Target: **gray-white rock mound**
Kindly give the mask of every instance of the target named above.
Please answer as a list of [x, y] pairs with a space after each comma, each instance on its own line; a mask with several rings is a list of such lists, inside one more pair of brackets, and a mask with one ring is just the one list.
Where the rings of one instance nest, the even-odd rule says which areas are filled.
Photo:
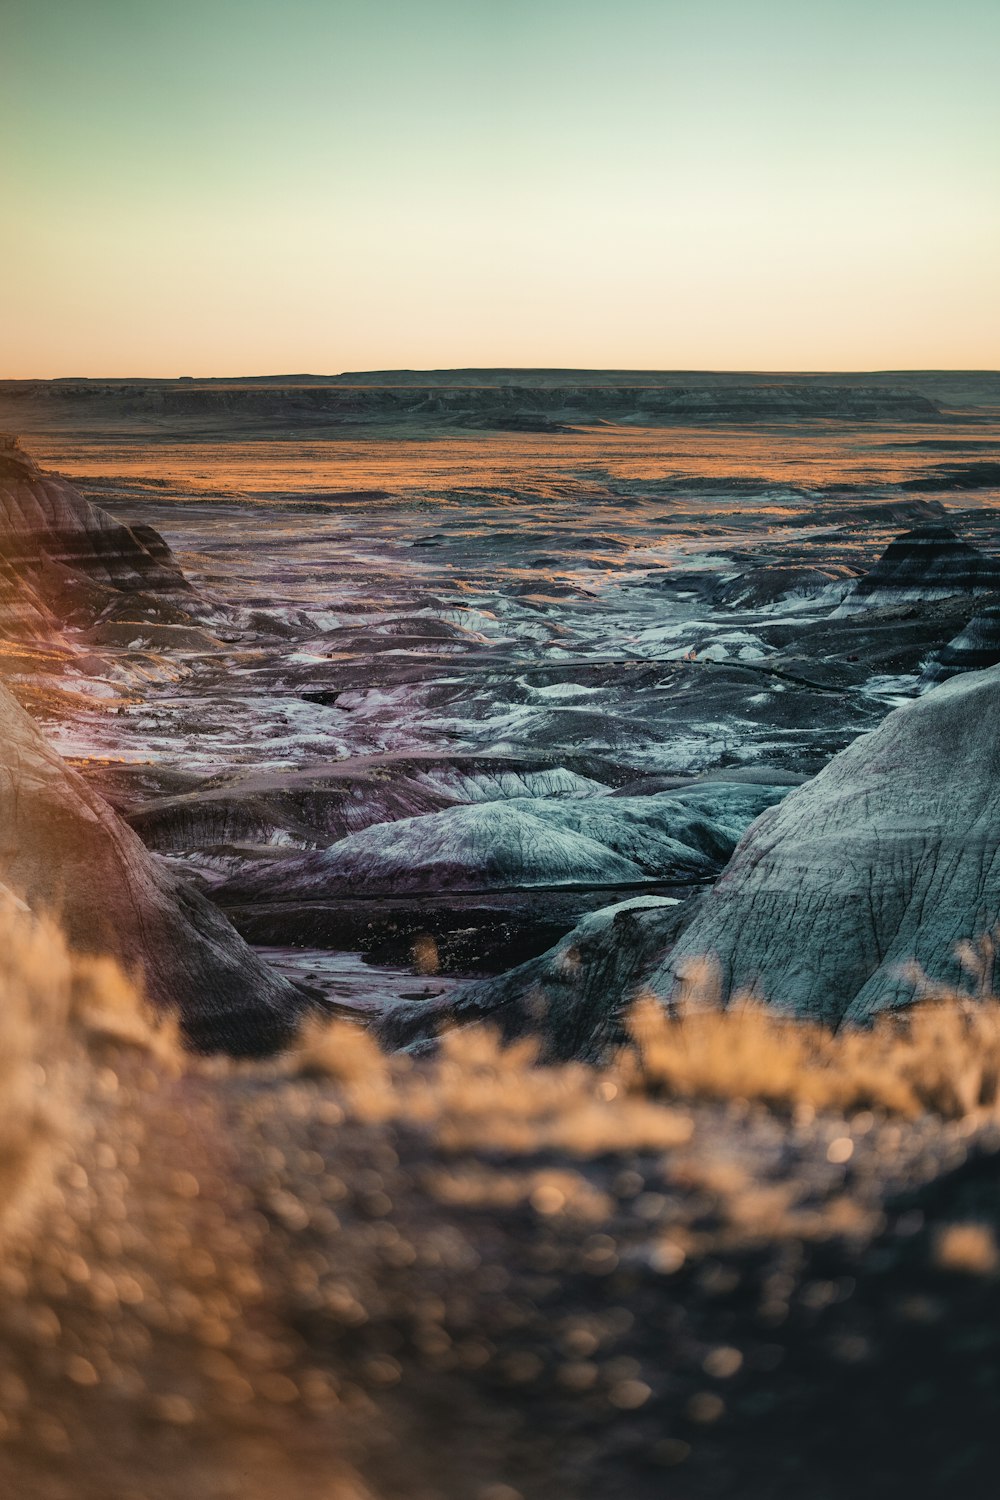
[[[716, 849], [725, 850], [723, 857], [728, 858], [742, 834], [760, 813], [785, 797], [792, 786], [801, 784], [805, 777], [773, 771], [755, 772], [752, 768], [743, 773], [739, 767], [694, 781], [686, 785], [665, 789], [646, 798], [666, 806], [672, 805], [711, 825], [719, 839]], [[613, 801], [619, 800], [620, 794], [612, 794]]]
[[836, 613], [843, 614], [870, 607], [879, 607], [900, 602], [942, 598], [958, 594], [1000, 591], [1000, 559], [988, 555], [964, 540], [948, 525], [932, 524], [917, 527], [895, 539], [870, 571], [859, 580]]
[[619, 1035], [620, 1018], [640, 993], [651, 993], [672, 1004], [694, 979], [702, 995], [723, 1002], [748, 991], [785, 1010], [833, 1025], [864, 1021], [878, 1011], [911, 1003], [918, 995], [914, 964], [934, 983], [959, 985], [962, 975], [955, 947], [992, 929], [1000, 915], [1000, 668], [958, 676], [892, 713], [875, 732], [857, 739], [818, 775], [762, 814], [746, 833], [717, 884], [678, 908], [647, 898], [609, 907], [587, 918], [547, 953], [497, 978], [480, 980], [432, 1005], [399, 1006], [385, 1021], [386, 1040], [403, 1047], [430, 1036], [442, 1026], [492, 1020], [509, 1036], [536, 1030], [552, 1054], [593, 1058]]
[[413, 756], [381, 757], [288, 771], [271, 771], [219, 777], [195, 789], [141, 803], [130, 811], [128, 820], [149, 847], [178, 853], [247, 845], [323, 847], [367, 827], [443, 810], [456, 804], [520, 798], [576, 798], [607, 794], [609, 786], [539, 757], [536, 763], [484, 756]]
[[683, 800], [668, 795], [636, 798], [514, 799], [468, 805], [364, 829], [317, 853], [287, 858], [278, 868], [242, 873], [214, 893], [222, 902], [301, 900], [353, 895], [410, 894], [564, 886], [626, 886], [658, 881], [702, 879], [715, 872], [733, 847], [733, 835]]
[[915, 961], [934, 982], [957, 983], [961, 975], [954, 948], [994, 927], [1000, 911], [1000, 669], [959, 676], [891, 714], [876, 731], [855, 741], [815, 778], [757, 820], [673, 950], [645, 978], [650, 987], [667, 1001], [677, 996], [693, 965], [707, 957], [717, 968], [722, 1000], [749, 989], [779, 1007], [832, 1024], [864, 1020], [877, 1011], [912, 1002], [916, 986], [903, 970]]

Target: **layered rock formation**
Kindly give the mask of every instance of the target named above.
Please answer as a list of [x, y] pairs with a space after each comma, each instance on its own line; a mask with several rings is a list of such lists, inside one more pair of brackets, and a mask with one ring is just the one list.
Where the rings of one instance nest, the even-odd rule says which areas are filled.
[[1000, 706], [1000, 668], [961, 676], [891, 714], [875, 732], [856, 741], [812, 781], [762, 816], [748, 832], [720, 880], [706, 896], [674, 950], [645, 979], [666, 1001], [678, 995], [693, 966], [708, 958], [717, 968], [721, 998], [751, 989], [776, 1006], [835, 1025], [913, 1000], [916, 983], [904, 968], [915, 961], [933, 981], [957, 984], [962, 977], [955, 946], [990, 931], [1000, 916], [1000, 761], [996, 730]]
[[42, 738], [28, 714], [0, 686], [0, 878], [35, 910], [56, 912], [75, 950], [116, 956], [130, 970], [138, 972], [149, 998], [163, 1007], [179, 1007], [184, 1030], [195, 1047], [244, 1054], [268, 1052], [288, 1038], [308, 1002], [306, 994], [268, 969], [202, 894], [177, 880]]
[[991, 605], [979, 611], [964, 629], [928, 660], [923, 673], [923, 683], [930, 685], [942, 682], [959, 673], [982, 670], [1000, 663], [1000, 605]]
[[318, 848], [372, 824], [415, 816], [450, 805], [450, 799], [430, 788], [413, 784], [407, 777], [391, 783], [370, 774], [342, 778], [323, 768], [306, 772], [275, 773], [233, 779], [225, 784], [143, 804], [129, 814], [129, 821], [150, 847], [177, 852], [269, 847]]
[[831, 1025], [863, 1022], [879, 1011], [913, 1002], [926, 981], [962, 988], [963, 970], [955, 949], [990, 932], [1000, 918], [1000, 758], [994, 729], [1000, 709], [999, 667], [958, 677], [891, 714], [876, 731], [857, 740], [813, 779], [767, 810], [750, 826], [717, 884], [679, 905], [649, 896], [603, 909], [586, 918], [551, 950], [496, 978], [480, 980], [434, 1002], [401, 1004], [383, 1022], [388, 1043], [401, 1047], [429, 1039], [440, 1027], [489, 1020], [509, 1036], [539, 1033], [550, 1056], [593, 1058], [621, 1037], [621, 1017], [640, 994], [653, 994], [668, 1004], [691, 994], [701, 1003], [727, 1003], [738, 994], [754, 994], [781, 1009]]
[[797, 598], [811, 598], [837, 587], [845, 589], [852, 575], [847, 568], [834, 566], [826, 568], [787, 564], [752, 568], [722, 585], [713, 600], [716, 604], [733, 609], [765, 609], [779, 602]]
[[960, 538], [950, 526], [933, 524], [915, 528], [894, 540], [868, 574], [859, 580], [838, 612], [843, 613], [862, 608], [915, 600], [942, 598], [950, 595], [1000, 590], [1000, 559], [988, 556]]
[[163, 594], [193, 604], [195, 596], [164, 540], [150, 527], [125, 527], [86, 500], [70, 482], [42, 471], [12, 438], [0, 450], [0, 632], [8, 636], [41, 635], [50, 630], [54, 621], [77, 626], [91, 625], [105, 608], [120, 603], [120, 596], [139, 596], [146, 615]]
[[[0, 881], [26, 899], [32, 910], [55, 912], [77, 951], [114, 955], [138, 975], [155, 1004], [179, 1008], [185, 1033], [195, 1047], [250, 1055], [271, 1050], [288, 1038], [310, 997], [266, 967], [216, 909], [193, 888], [177, 880], [85, 781], [46, 745], [33, 722], [4, 686], [0, 686]], [[88, 502], [70, 483], [41, 471], [11, 438], [0, 444], [0, 637], [8, 640], [3, 663], [24, 686], [23, 656], [31, 668], [57, 666], [67, 658], [102, 675], [108, 665], [90, 654], [90, 645], [121, 632], [123, 645], [142, 643], [151, 632], [167, 632], [173, 645], [202, 645], [189, 608], [200, 605], [163, 539], [149, 527], [125, 527]]]
[[[257, 900], [289, 901], [360, 895], [420, 895], [576, 885], [610, 887], [705, 878], [721, 867], [753, 812], [782, 796], [786, 788], [747, 785], [736, 788], [736, 796], [716, 808], [718, 796], [702, 788], [701, 800], [667, 793], [628, 798], [511, 799], [468, 805], [364, 828], [319, 852], [283, 860], [279, 893], [271, 870], [242, 872], [215, 893], [220, 901], [235, 903]], [[714, 818], [703, 813], [702, 804], [713, 805]]]
[[928, 472], [918, 477], [904, 482], [902, 488], [912, 491], [916, 490], [929, 491], [951, 489], [993, 489], [1000, 486], [1000, 463], [994, 460], [951, 464], [933, 465]]

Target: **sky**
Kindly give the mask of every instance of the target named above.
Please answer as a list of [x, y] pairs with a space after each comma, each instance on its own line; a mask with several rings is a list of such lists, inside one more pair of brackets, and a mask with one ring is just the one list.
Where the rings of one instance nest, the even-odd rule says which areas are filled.
[[0, 377], [222, 375], [498, 365], [686, 369], [994, 368], [1000, 365], [1000, 10], [997, 0], [452, 0], [0, 0]]

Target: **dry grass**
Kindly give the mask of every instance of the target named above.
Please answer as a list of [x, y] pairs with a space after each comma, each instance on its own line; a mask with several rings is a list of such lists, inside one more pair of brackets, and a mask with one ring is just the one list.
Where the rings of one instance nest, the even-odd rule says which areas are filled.
[[145, 1051], [155, 1050], [162, 1059], [179, 1055], [173, 1028], [156, 1029], [137, 990], [110, 960], [72, 956], [56, 924], [32, 918], [20, 901], [0, 887], [0, 1244], [25, 1224], [80, 1131], [91, 1065], [104, 1041], [126, 1042]]
[[1000, 1114], [1000, 1006], [994, 992], [995, 933], [957, 949], [968, 987], [961, 991], [931, 983], [915, 965], [906, 972], [920, 1000], [911, 1007], [877, 1016], [869, 1029], [847, 1028], [836, 1031], [774, 1011], [752, 996], [737, 996], [726, 1010], [719, 1007], [717, 975], [707, 961], [692, 972], [682, 1004], [669, 1014], [652, 996], [638, 1002], [628, 1022], [637, 1049], [629, 1067], [631, 1089], [652, 1096], [756, 1100], [780, 1111], [802, 1107], [845, 1114], [864, 1109], [911, 1119], [926, 1112], [950, 1120]]
[[[1000, 1110], [1000, 1006], [941, 995], [868, 1031], [835, 1035], [744, 1002], [725, 1012], [693, 1006], [671, 1017], [647, 999], [630, 1019], [635, 1043], [603, 1066], [539, 1066], [534, 1043], [506, 1046], [486, 1027], [450, 1031], [430, 1060], [384, 1055], [366, 1032], [346, 1021], [310, 1029], [291, 1053], [273, 1063], [229, 1065], [182, 1058], [173, 1029], [153, 1026], [136, 989], [111, 962], [72, 957], [56, 928], [7, 901], [0, 913], [0, 1491], [45, 1500], [271, 1499], [281, 1493], [359, 1500], [367, 1494], [343, 1454], [376, 1409], [371, 1391], [399, 1379], [399, 1354], [373, 1343], [365, 1374], [317, 1355], [299, 1331], [332, 1327], [332, 1350], [368, 1324], [393, 1327], [417, 1309], [423, 1359], [449, 1359], [442, 1296], [466, 1296], [477, 1263], [457, 1228], [469, 1212], [539, 1223], [598, 1270], [616, 1257], [618, 1156], [641, 1152], [670, 1163], [675, 1191], [707, 1195], [718, 1205], [713, 1255], [728, 1245], [868, 1231], [851, 1220], [806, 1222], [799, 1183], [755, 1182], [751, 1171], [706, 1149], [690, 1099], [757, 1099], [773, 1109], [962, 1117]], [[992, 1230], [956, 1221], [936, 1245], [940, 1269], [992, 1277], [998, 1262]], [[649, 1223], [650, 1263], [665, 1276], [705, 1252], [702, 1238]], [[434, 1475], [405, 1491], [408, 1500], [440, 1500]], [[475, 1326], [453, 1358], [485, 1359]], [[834, 1127], [824, 1161], [850, 1140]], [[565, 1379], [591, 1378], [575, 1353]], [[625, 1410], [633, 1377], [619, 1378]], [[406, 1152], [420, 1165], [412, 1183]], [[475, 1293], [492, 1308], [495, 1292]]]
[[752, 1001], [735, 1002], [726, 1010], [681, 1010], [668, 1016], [654, 1000], [640, 1001], [629, 1020], [639, 1053], [633, 1062], [622, 1065], [631, 1090], [662, 1097], [760, 1100], [773, 1109], [789, 1111], [799, 1105], [842, 1114], [867, 1109], [910, 1119], [927, 1112], [949, 1119], [1000, 1111], [1000, 1005], [952, 995], [947, 1001], [933, 1001], [878, 1018], [870, 1030], [848, 1029], [833, 1033], [818, 1024], [790, 1019]]
[[993, 938], [963, 951], [963, 964], [973, 983], [972, 994], [940, 989], [923, 982], [924, 999], [912, 1008], [879, 1016], [871, 1028], [836, 1031], [778, 1013], [750, 997], [735, 1000], [726, 1010], [711, 1002], [713, 983], [710, 967], [686, 1003], [668, 1013], [653, 996], [639, 1000], [627, 1021], [633, 1043], [600, 1069], [578, 1064], [538, 1066], [538, 1045], [528, 1040], [505, 1047], [491, 1027], [479, 1026], [446, 1031], [435, 1057], [416, 1065], [406, 1056], [386, 1056], [371, 1037], [347, 1021], [315, 1025], [304, 1034], [288, 1062], [294, 1073], [332, 1078], [341, 1085], [348, 1114], [369, 1122], [403, 1120], [432, 1132], [443, 1147], [511, 1151], [553, 1148], [584, 1156], [629, 1146], [648, 1149], [680, 1143], [691, 1132], [688, 1118], [669, 1105], [701, 1099], [756, 1101], [785, 1114], [799, 1108], [847, 1115], [863, 1110], [910, 1119], [926, 1113], [950, 1120], [1000, 1114], [1000, 1007], [983, 979], [992, 973]]
[[0, 1241], [19, 1228], [47, 1182], [73, 1123], [65, 1098], [68, 1082], [65, 1036], [71, 1004], [73, 967], [57, 932], [42, 925], [32, 926], [9, 897], [0, 902]]
[[935, 1262], [940, 1269], [954, 1273], [972, 1276], [994, 1276], [1000, 1268], [1000, 1255], [995, 1234], [991, 1226], [982, 1223], [966, 1222], [949, 1224], [941, 1227], [936, 1236]]
[[298, 1369], [291, 1378], [292, 1341], [265, 1308], [260, 1261], [264, 1222], [250, 1211], [237, 1177], [238, 1150], [226, 1135], [218, 1099], [226, 1077], [181, 1056], [174, 1029], [154, 1024], [136, 988], [111, 961], [72, 956], [56, 927], [7, 898], [0, 910], [0, 1494], [43, 1500], [208, 1500], [265, 1500], [301, 1489], [325, 1500], [364, 1500], [367, 1493], [309, 1424], [337, 1403], [325, 1373]]
[[348, 1115], [367, 1122], [400, 1122], [427, 1132], [441, 1149], [510, 1154], [555, 1150], [581, 1158], [629, 1148], [657, 1150], [684, 1143], [691, 1135], [691, 1121], [685, 1113], [626, 1090], [620, 1066], [598, 1072], [585, 1064], [537, 1065], [539, 1045], [530, 1039], [505, 1047], [491, 1027], [456, 1029], [444, 1034], [437, 1056], [417, 1066], [406, 1056], [387, 1057], [372, 1038], [346, 1021], [308, 1031], [291, 1057], [291, 1067], [302, 1076], [325, 1076], [339, 1081]]

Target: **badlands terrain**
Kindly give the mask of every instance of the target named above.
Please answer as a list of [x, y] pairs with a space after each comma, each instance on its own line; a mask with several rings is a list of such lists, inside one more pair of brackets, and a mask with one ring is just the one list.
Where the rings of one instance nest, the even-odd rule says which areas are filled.
[[149, 603], [128, 596], [104, 607], [74, 644], [90, 651], [58, 677], [64, 696], [42, 710], [46, 737], [161, 857], [216, 898], [250, 941], [343, 1007], [381, 1016], [404, 1004], [410, 1033], [423, 997], [440, 1004], [463, 980], [500, 973], [549, 949], [584, 916], [625, 899], [685, 900], [714, 880], [749, 823], [950, 668], [938, 662], [1000, 592], [1000, 381], [950, 372], [899, 377], [662, 377], [582, 372], [403, 373], [332, 381], [6, 384], [0, 387], [0, 425], [22, 433], [22, 448], [118, 521], [165, 537], [184, 585]]
[[[117, 957], [195, 1052], [285, 1056], [255, 1065], [118, 1057], [123, 1040], [64, 1006], [65, 1045], [93, 1130], [70, 1144], [51, 1252], [29, 1234], [11, 1267], [0, 1383], [9, 1481], [39, 1496], [237, 1494], [249, 1452], [276, 1494], [344, 1467], [331, 1494], [497, 1500], [563, 1495], [781, 1496], [994, 1491], [996, 1089], [991, 931], [1000, 912], [997, 721], [1000, 684], [1000, 379], [972, 371], [800, 376], [471, 371], [216, 381], [0, 383], [0, 468], [0, 766], [11, 949], [32, 942], [28, 912], [56, 912], [73, 951]], [[219, 1267], [238, 1242], [259, 1300], [217, 1285], [205, 1263], [164, 1312], [120, 1286], [172, 1286], [155, 1230], [183, 1194], [188, 1250]], [[219, 1305], [240, 1350], [258, 1322], [258, 1380], [195, 1352]], [[81, 1492], [66, 1460], [117, 1414], [121, 1428]], [[127, 1196], [137, 1232], [111, 1243], [98, 1230], [104, 1196]], [[913, 1000], [952, 995], [940, 1036]], [[522, 1046], [499, 1052], [478, 1021]], [[131, 1132], [157, 1141], [148, 1167]], [[619, 1049], [646, 1034], [642, 1064]], [[985, 1002], [977, 1022], [955, 991]], [[150, 1446], [134, 1452], [137, 1411]]]

